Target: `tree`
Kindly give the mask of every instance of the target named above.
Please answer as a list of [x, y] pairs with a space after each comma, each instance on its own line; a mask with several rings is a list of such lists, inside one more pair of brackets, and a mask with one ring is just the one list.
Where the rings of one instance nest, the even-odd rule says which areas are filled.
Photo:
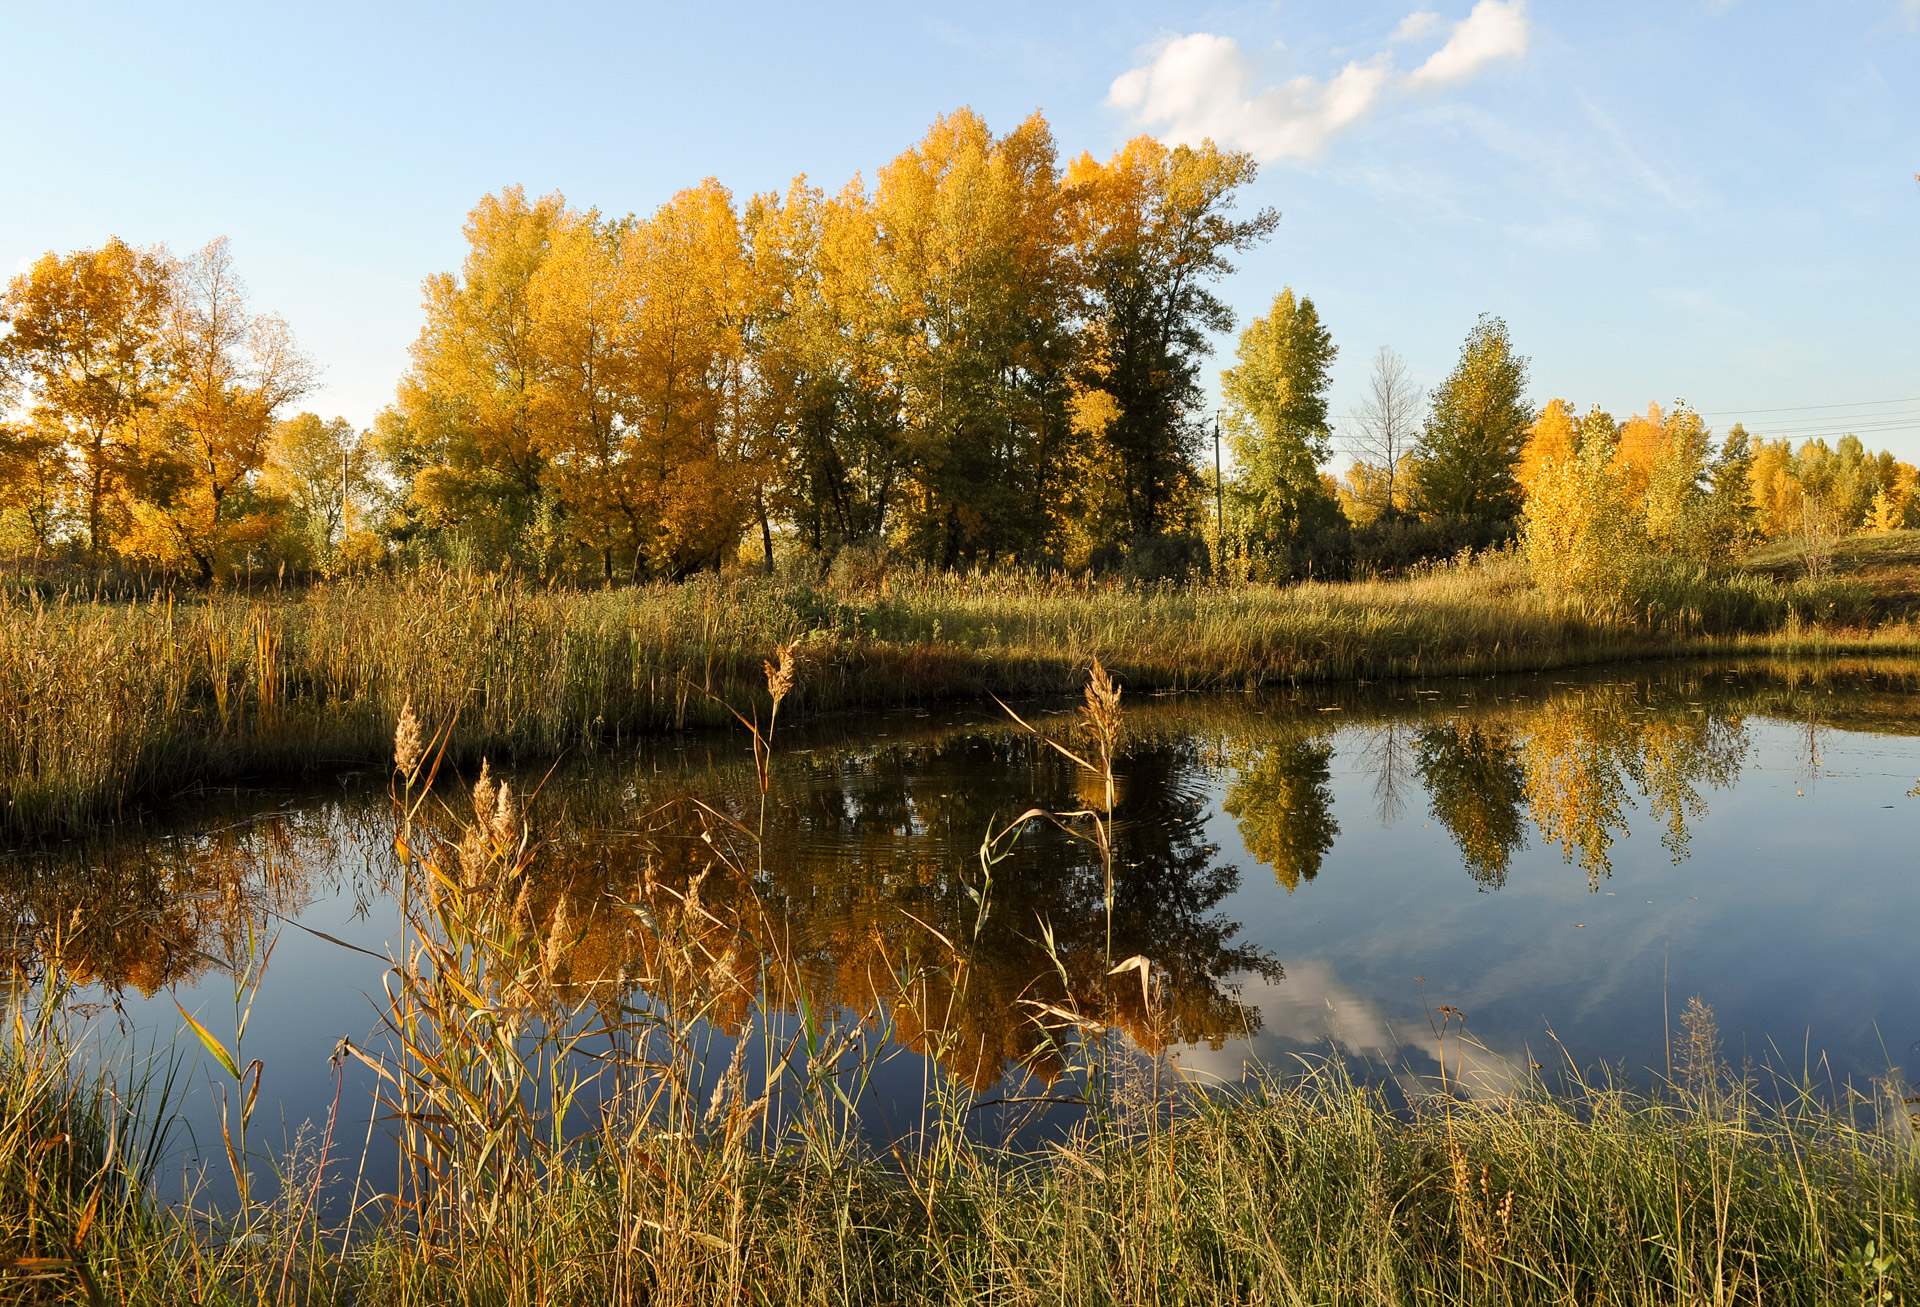
[[1338, 352], [1309, 297], [1297, 299], [1289, 286], [1277, 295], [1267, 316], [1255, 319], [1240, 335], [1235, 366], [1222, 372], [1224, 423], [1238, 469], [1233, 488], [1237, 516], [1256, 546], [1270, 556], [1286, 552], [1301, 528], [1327, 500], [1316, 466], [1329, 455], [1328, 392], [1330, 367]]
[[[171, 359], [161, 340], [170, 296], [170, 272], [164, 250], [137, 251], [116, 237], [97, 250], [81, 250], [62, 258], [48, 252], [12, 280], [0, 302], [0, 373], [21, 384], [31, 409], [31, 427], [14, 448], [40, 480], [53, 475], [52, 445], [73, 450], [74, 494], [89, 554], [97, 559], [105, 553], [115, 532], [110, 513], [132, 468], [134, 421], [153, 407], [167, 389]], [[44, 481], [38, 502], [47, 503]]]
[[978, 116], [965, 109], [936, 121], [923, 140], [882, 169], [873, 202], [883, 287], [895, 315], [892, 359], [900, 377], [912, 487], [901, 507], [900, 527], [912, 551], [935, 565], [1044, 556], [1053, 536], [1055, 502], [1063, 491], [1072, 283], [1054, 141], [1045, 120], [1036, 114], [998, 139]]
[[1198, 363], [1209, 351], [1209, 333], [1231, 330], [1234, 315], [1209, 286], [1234, 269], [1227, 255], [1251, 248], [1273, 232], [1280, 215], [1270, 208], [1238, 221], [1229, 215], [1236, 192], [1252, 181], [1257, 167], [1246, 153], [1221, 151], [1212, 142], [1169, 148], [1144, 135], [1129, 142], [1103, 165], [1084, 154], [1068, 170], [1069, 218], [1090, 320], [1082, 363], [1078, 425], [1094, 444], [1082, 464], [1090, 479], [1087, 508], [1097, 535], [1139, 539], [1167, 530], [1195, 482], [1194, 460], [1202, 433]]
[[37, 559], [54, 544], [60, 517], [75, 487], [66, 452], [65, 432], [41, 415], [17, 427], [0, 423], [0, 511], [17, 515], [18, 528], [9, 527], [8, 535], [21, 528]]
[[1514, 352], [1506, 323], [1495, 315], [1483, 314], [1468, 335], [1455, 368], [1432, 398], [1432, 404], [1417, 451], [1416, 497], [1423, 515], [1500, 522], [1513, 520], [1520, 512], [1522, 497], [1516, 474], [1532, 415], [1525, 398], [1528, 360]]
[[635, 570], [677, 578], [718, 565], [739, 540], [747, 516], [740, 485], [745, 317], [749, 306], [748, 267], [737, 214], [727, 190], [712, 178], [682, 192], [623, 236], [619, 289], [624, 305], [622, 332], [631, 355], [630, 420], [634, 428], [630, 467], [623, 470], [638, 498], [637, 528], [645, 531]]
[[547, 255], [551, 230], [566, 210], [564, 197], [555, 194], [531, 203], [519, 186], [483, 198], [469, 214], [463, 229], [469, 248], [461, 272], [434, 274], [424, 282], [426, 320], [411, 350], [412, 366], [399, 385], [394, 406], [375, 426], [384, 459], [411, 478], [411, 501], [427, 527], [462, 529], [487, 558], [510, 558], [537, 517], [552, 507], [544, 485], [545, 462], [529, 427], [528, 412], [537, 372], [530, 291], [533, 276]]
[[226, 239], [218, 238], [173, 268], [163, 338], [173, 385], [163, 406], [150, 414], [142, 432], [152, 466], [151, 479], [134, 505], [136, 524], [128, 548], [168, 564], [191, 563], [203, 581], [210, 581], [228, 561], [232, 546], [261, 540], [270, 524], [251, 509], [252, 480], [263, 465], [279, 411], [311, 388], [315, 368], [297, 348], [284, 319], [248, 310], [245, 286], [235, 271]]
[[771, 561], [771, 516], [778, 513], [792, 523], [806, 548], [827, 554], [848, 543], [875, 544], [883, 538], [909, 467], [903, 420], [905, 397], [893, 347], [899, 338], [885, 288], [872, 199], [854, 182], [832, 198], [796, 179], [785, 197], [759, 196], [748, 206], [745, 223], [755, 289], [747, 346], [750, 364], [754, 513], [760, 522], [763, 550]]
[[1525, 495], [1531, 496], [1549, 466], [1563, 464], [1577, 454], [1581, 439], [1581, 423], [1570, 403], [1562, 398], [1551, 399], [1540, 411], [1530, 426], [1515, 475]]
[[327, 422], [307, 411], [275, 424], [260, 477], [262, 490], [287, 502], [292, 526], [309, 556], [330, 571], [347, 556], [349, 537], [366, 534], [364, 523], [377, 497], [373, 450], [349, 420], [339, 416]]
[[1388, 346], [1382, 344], [1375, 355], [1367, 389], [1358, 410], [1352, 440], [1362, 459], [1380, 472], [1373, 479], [1383, 484], [1372, 516], [1391, 515], [1401, 509], [1405, 486], [1395, 487], [1403, 463], [1417, 441], [1419, 410], [1425, 394], [1408, 376], [1405, 360]]
[[1611, 607], [1624, 602], [1637, 580], [1646, 551], [1644, 518], [1635, 505], [1610, 441], [1596, 435], [1581, 441], [1573, 455], [1543, 459], [1526, 505], [1522, 540], [1531, 571], [1541, 586]]

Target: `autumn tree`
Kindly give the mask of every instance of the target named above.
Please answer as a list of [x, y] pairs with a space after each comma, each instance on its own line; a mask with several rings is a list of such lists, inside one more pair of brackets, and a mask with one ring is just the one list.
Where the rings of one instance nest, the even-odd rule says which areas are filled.
[[1544, 405], [1529, 427], [1515, 475], [1524, 495], [1531, 496], [1549, 467], [1562, 465], [1577, 454], [1581, 440], [1581, 423], [1572, 405], [1562, 398], [1554, 398]]
[[139, 251], [114, 238], [98, 249], [77, 251], [63, 258], [48, 252], [12, 279], [0, 304], [0, 372], [18, 383], [30, 413], [27, 428], [9, 439], [9, 464], [24, 479], [11, 490], [47, 540], [51, 538], [52, 516], [61, 497], [59, 451], [71, 450], [72, 498], [90, 556], [104, 556], [118, 528], [113, 511], [129, 476], [137, 474], [135, 423], [166, 394], [173, 357], [163, 340], [172, 282], [165, 251]]
[[996, 138], [978, 116], [964, 109], [937, 121], [923, 140], [881, 170], [873, 202], [882, 286], [894, 316], [890, 360], [900, 379], [912, 492], [902, 503], [899, 524], [910, 551], [939, 566], [1045, 555], [1066, 473], [1068, 370], [1075, 344], [1071, 330], [1072, 278], [1054, 141], [1044, 119], [1035, 114], [1006, 136]]
[[750, 202], [743, 222], [753, 271], [754, 298], [748, 333], [751, 439], [748, 483], [764, 555], [771, 565], [773, 517], [785, 518], [808, 549], [829, 554], [850, 543], [876, 544], [882, 539], [908, 472], [902, 376], [898, 367], [896, 318], [887, 296], [874, 203], [856, 180], [832, 197], [796, 178], [785, 196], [762, 195]]
[[628, 395], [633, 447], [621, 480], [632, 487], [638, 512], [628, 519], [644, 534], [637, 543], [636, 573], [679, 577], [718, 564], [737, 541], [746, 518], [740, 488], [745, 316], [749, 307], [748, 270], [739, 222], [729, 191], [710, 178], [700, 186], [683, 191], [623, 235], [618, 291], [623, 304], [631, 370]]
[[1450, 721], [1422, 728], [1414, 743], [1415, 767], [1429, 795], [1431, 814], [1452, 836], [1467, 871], [1485, 890], [1503, 887], [1514, 853], [1526, 846], [1525, 809], [1527, 794], [1519, 747], [1508, 731], [1475, 723]]
[[1256, 551], [1280, 560], [1279, 571], [1284, 574], [1286, 552], [1301, 528], [1333, 511], [1316, 466], [1328, 456], [1331, 430], [1328, 420], [1329, 369], [1338, 352], [1309, 297], [1296, 298], [1289, 286], [1276, 295], [1268, 315], [1254, 320], [1239, 336], [1235, 366], [1221, 373], [1225, 425], [1238, 469], [1233, 485], [1236, 520], [1243, 524]]
[[128, 549], [169, 564], [187, 564], [208, 582], [226, 565], [233, 547], [262, 540], [271, 526], [252, 501], [253, 480], [264, 464], [279, 411], [311, 388], [315, 374], [312, 362], [297, 349], [286, 323], [275, 315], [251, 311], [224, 237], [173, 266], [162, 336], [172, 383], [164, 404], [144, 416], [141, 436], [150, 460], [149, 483], [134, 504], [135, 523]]
[[1314, 879], [1338, 835], [1339, 825], [1332, 813], [1333, 796], [1330, 784], [1330, 745], [1318, 740], [1306, 739], [1263, 747], [1237, 767], [1223, 798], [1223, 811], [1236, 818], [1247, 852], [1274, 870], [1277, 881], [1291, 893], [1302, 882]]
[[1521, 505], [1521, 487], [1515, 475], [1533, 416], [1525, 400], [1528, 360], [1515, 352], [1504, 320], [1484, 313], [1465, 339], [1457, 365], [1433, 395], [1430, 411], [1416, 452], [1416, 498], [1423, 515], [1500, 522], [1517, 518]]
[[1100, 536], [1140, 539], [1168, 530], [1195, 482], [1194, 460], [1202, 430], [1198, 364], [1209, 351], [1209, 334], [1232, 329], [1233, 315], [1211, 286], [1234, 269], [1228, 256], [1251, 248], [1272, 233], [1280, 218], [1271, 208], [1237, 219], [1231, 213], [1236, 194], [1256, 175], [1252, 156], [1212, 145], [1171, 147], [1145, 136], [1130, 141], [1103, 164], [1084, 154], [1067, 171], [1071, 229], [1089, 315], [1077, 423], [1092, 444], [1083, 466], [1093, 530]]
[[510, 187], [477, 203], [462, 228], [469, 248], [461, 272], [434, 274], [423, 285], [426, 321], [411, 350], [411, 368], [399, 384], [395, 402], [375, 425], [381, 456], [411, 484], [411, 505], [428, 527], [460, 529], [490, 559], [510, 557], [538, 516], [553, 511], [544, 483], [545, 461], [530, 430], [529, 413], [537, 372], [530, 283], [548, 251], [551, 230], [566, 208], [558, 194], [530, 202], [520, 187]]
[[[1579, 439], [1571, 452], [1556, 457], [1543, 452], [1539, 465], [1529, 473], [1533, 484], [1525, 506], [1522, 540], [1531, 571], [1541, 586], [1607, 607], [1619, 606], [1637, 583], [1647, 553], [1644, 520], [1617, 461], [1608, 420]], [[1549, 421], [1542, 434], [1553, 433], [1566, 409], [1563, 401], [1555, 401], [1543, 414]]]
[[0, 423], [0, 514], [12, 519], [3, 525], [17, 549], [22, 542], [31, 547], [36, 559], [54, 547], [61, 521], [76, 487], [68, 460], [65, 433], [44, 415], [37, 415], [17, 425]]

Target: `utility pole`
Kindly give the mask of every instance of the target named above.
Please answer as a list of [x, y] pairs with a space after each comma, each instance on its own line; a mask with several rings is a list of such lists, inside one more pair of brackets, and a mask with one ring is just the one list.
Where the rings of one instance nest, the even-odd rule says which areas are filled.
[[[348, 506], [348, 465], [349, 451], [343, 444], [341, 455], [339, 534], [340, 542], [344, 543]], [[336, 545], [336, 556], [339, 549]]]
[[1214, 438], [1216, 461], [1216, 541], [1215, 560], [1216, 570], [1223, 566], [1224, 530], [1224, 499], [1221, 466], [1220, 414], [1217, 409], [1214, 418]]

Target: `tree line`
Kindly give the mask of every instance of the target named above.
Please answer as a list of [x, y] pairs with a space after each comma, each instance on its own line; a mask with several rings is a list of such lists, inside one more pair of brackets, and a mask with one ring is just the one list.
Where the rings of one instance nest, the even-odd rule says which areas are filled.
[[[1217, 286], [1280, 219], [1273, 210], [1236, 211], [1256, 167], [1246, 154], [1135, 138], [1102, 162], [1085, 153], [1065, 163], [1039, 113], [1002, 136], [961, 109], [876, 173], [829, 193], [804, 179], [742, 202], [711, 178], [643, 216], [615, 217], [507, 187], [468, 214], [463, 268], [429, 278], [410, 367], [369, 432], [293, 409], [316, 374], [280, 319], [251, 310], [223, 240], [185, 258], [120, 242], [36, 261], [0, 296], [0, 525], [17, 553], [129, 561], [210, 582], [239, 565], [331, 572], [430, 557], [584, 582], [666, 580], [791, 549], [827, 558], [851, 547], [940, 568], [1006, 565], [1217, 572], [1273, 580], [1491, 543], [1545, 511], [1597, 513], [1597, 472], [1569, 490], [1572, 466], [1613, 469], [1614, 495], [1664, 547], [1680, 534], [1712, 554], [1817, 515], [1830, 531], [1907, 521], [1913, 470], [1848, 444], [1824, 453], [1711, 437], [1685, 405], [1625, 421], [1528, 404], [1526, 367], [1500, 318], [1481, 317], [1451, 374], [1428, 397], [1409, 382], [1404, 361], [1383, 347], [1349, 436], [1364, 453], [1339, 480], [1320, 471], [1330, 457], [1329, 370], [1338, 352], [1311, 299], [1285, 289], [1239, 336], [1215, 429], [1200, 383], [1212, 339], [1237, 325]], [[1224, 484], [1209, 465], [1216, 429], [1234, 453]]]

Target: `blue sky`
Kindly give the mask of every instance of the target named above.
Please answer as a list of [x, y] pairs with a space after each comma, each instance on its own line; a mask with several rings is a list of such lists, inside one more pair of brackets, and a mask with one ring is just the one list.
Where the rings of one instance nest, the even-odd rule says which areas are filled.
[[1104, 153], [1142, 129], [1173, 138], [1211, 133], [1264, 159], [1246, 203], [1282, 209], [1280, 232], [1224, 286], [1245, 321], [1285, 283], [1314, 298], [1340, 347], [1333, 408], [1352, 408], [1376, 346], [1393, 345], [1427, 384], [1444, 375], [1478, 312], [1501, 313], [1532, 362], [1533, 394], [1626, 411], [1684, 396], [1720, 430], [1741, 417], [1757, 432], [1840, 433], [1920, 459], [1920, 182], [1920, 0], [1802, 3], [1702, 0], [1631, 4], [1425, 0], [1395, 3], [722, 6], [105, 6], [24, 4], [0, 3], [7, 111], [0, 123], [0, 271], [114, 235], [186, 250], [224, 233], [261, 306], [283, 314], [326, 373], [308, 408], [369, 423], [406, 363], [425, 274], [459, 266], [461, 218], [480, 195], [512, 182], [611, 212], [644, 211], [711, 173], [743, 196], [804, 172], [827, 187], [886, 162], [943, 111], [969, 104], [1003, 131], [1038, 107], [1051, 121], [1063, 154]]

